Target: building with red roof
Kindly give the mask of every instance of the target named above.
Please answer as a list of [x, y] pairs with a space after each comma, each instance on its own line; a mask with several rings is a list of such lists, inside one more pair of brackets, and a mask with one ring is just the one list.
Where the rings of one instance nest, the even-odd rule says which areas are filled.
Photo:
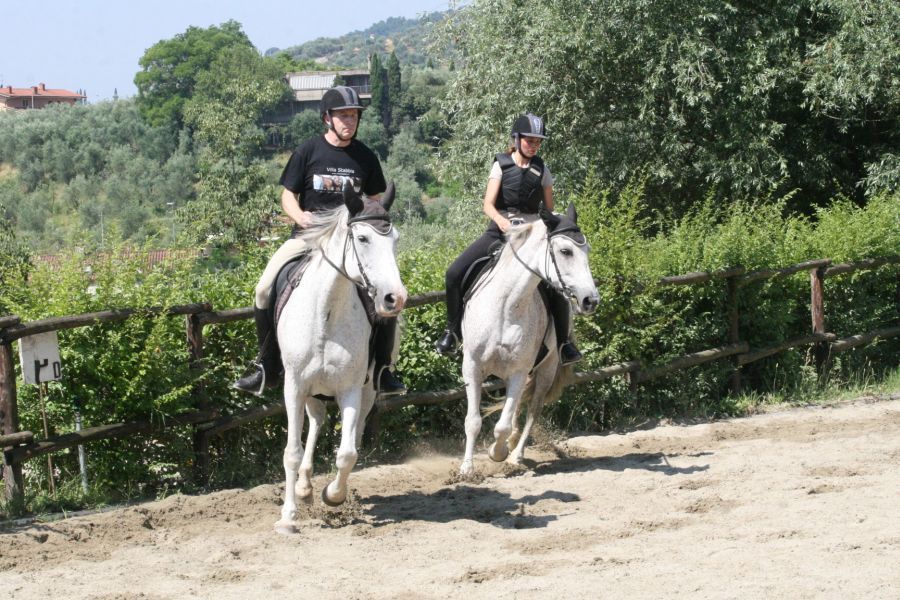
[[0, 111], [32, 109], [40, 109], [52, 104], [66, 104], [73, 105], [86, 100], [86, 95], [62, 89], [48, 89], [43, 82], [37, 85], [27, 88], [16, 88], [9, 85], [0, 87]]

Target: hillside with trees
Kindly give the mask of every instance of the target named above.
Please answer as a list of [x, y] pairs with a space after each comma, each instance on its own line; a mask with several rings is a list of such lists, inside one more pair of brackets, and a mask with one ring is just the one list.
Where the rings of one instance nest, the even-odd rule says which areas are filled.
[[451, 55], [447, 52], [429, 53], [430, 42], [435, 25], [441, 22], [452, 11], [427, 13], [416, 19], [394, 17], [381, 21], [362, 31], [355, 31], [336, 38], [320, 38], [284, 49], [270, 48], [264, 53], [268, 56], [284, 53], [296, 60], [336, 65], [346, 68], [367, 68], [369, 55], [376, 53], [387, 55], [394, 53], [404, 65], [424, 67], [432, 60], [432, 65], [446, 59]]
[[[553, 173], [556, 208], [576, 204], [602, 299], [596, 314], [575, 320], [585, 371], [634, 360], [650, 366], [723, 343], [729, 328], [721, 280], [690, 288], [660, 285], [660, 278], [697, 271], [774, 270], [817, 258], [841, 262], [900, 255], [900, 5], [894, 0], [810, 0], [732, 4], [706, 0], [474, 0], [461, 9], [416, 20], [389, 19], [364, 31], [261, 54], [235, 22], [187, 30], [148, 48], [136, 72], [137, 99], [0, 115], [0, 312], [28, 320], [128, 306], [147, 307], [210, 301], [217, 311], [248, 306], [265, 260], [291, 229], [280, 213], [278, 179], [292, 146], [325, 130], [317, 110], [302, 112], [285, 125], [267, 118], [289, 92], [282, 76], [292, 70], [371, 66], [372, 101], [361, 119], [358, 137], [375, 151], [398, 191], [392, 212], [400, 237], [398, 259], [403, 280], [412, 295], [443, 289], [446, 267], [485, 227], [482, 196], [494, 154], [506, 150], [513, 117], [527, 111], [544, 116], [550, 134], [540, 154]], [[72, 431], [72, 396], [86, 397], [86, 426], [136, 418], [161, 421], [195, 406], [198, 388], [226, 413], [263, 406], [278, 399], [247, 397], [229, 388], [257, 347], [249, 321], [206, 330], [203, 373], [190, 369], [182, 319], [159, 318], [59, 332], [67, 379], [49, 384], [44, 400], [55, 432]], [[795, 393], [816, 397], [825, 386], [896, 385], [900, 339], [895, 336], [836, 356], [827, 379], [812, 370], [808, 345], [793, 348], [741, 368], [744, 395], [732, 395], [733, 362], [717, 361], [632, 386], [618, 377], [572, 388], [546, 412], [553, 430], [596, 430], [663, 417], [736, 415]], [[115, 446], [91, 454], [92, 493], [80, 492], [74, 452], [56, 463], [63, 495], [50, 497], [43, 461], [30, 462], [28, 488], [41, 490], [30, 506], [74, 507], [88, 502], [196, 490], [187, 467], [193, 449], [189, 431], [156, 444]], [[809, 275], [801, 274], [737, 289], [741, 334], [754, 348], [809, 336]], [[898, 262], [890, 257], [871, 270], [848, 274], [829, 297], [828, 328], [844, 336], [900, 327], [897, 309]], [[460, 386], [458, 363], [433, 351], [446, 319], [442, 304], [404, 310], [398, 370], [412, 391]], [[250, 485], [279, 471], [284, 425], [273, 419], [218, 438], [210, 452], [213, 486]], [[390, 451], [408, 448], [422, 438], [462, 431], [462, 404], [411, 406], [383, 415], [381, 445]], [[42, 430], [37, 391], [21, 389], [22, 428]], [[191, 250], [151, 270], [133, 250], [164, 247]], [[330, 427], [321, 440], [325, 457], [340, 433]], [[46, 252], [63, 256], [53, 263], [38, 256]]]

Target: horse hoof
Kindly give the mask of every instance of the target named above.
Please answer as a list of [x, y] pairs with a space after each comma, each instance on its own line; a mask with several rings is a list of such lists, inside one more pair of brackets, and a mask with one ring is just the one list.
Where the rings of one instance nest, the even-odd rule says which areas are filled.
[[459, 473], [462, 477], [466, 477], [470, 476], [474, 474], [474, 466], [472, 461], [464, 461], [460, 466]]
[[491, 460], [495, 462], [502, 462], [506, 459], [509, 454], [509, 448], [504, 444], [499, 445], [499, 447], [496, 442], [491, 444], [488, 451], [488, 455]]
[[507, 463], [512, 465], [521, 466], [523, 463], [524, 457], [520, 455], [512, 454], [506, 459]]
[[274, 528], [275, 532], [282, 535], [294, 535], [298, 533], [298, 529], [294, 523], [290, 521], [279, 521], [275, 523]]
[[333, 500], [329, 497], [328, 492], [328, 486], [323, 488], [321, 496], [323, 503], [330, 507], [334, 508], [341, 506], [345, 502], [346, 498], [346, 494], [339, 500]]

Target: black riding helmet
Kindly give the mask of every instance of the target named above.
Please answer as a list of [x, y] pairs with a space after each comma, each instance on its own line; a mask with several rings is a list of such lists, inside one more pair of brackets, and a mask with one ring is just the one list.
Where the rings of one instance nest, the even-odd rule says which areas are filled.
[[540, 117], [530, 113], [526, 113], [517, 117], [513, 124], [511, 133], [514, 138], [522, 136], [534, 137], [544, 139], [548, 137], [546, 133], [544, 122]]
[[361, 112], [365, 108], [362, 104], [359, 95], [353, 88], [345, 86], [335, 86], [324, 93], [320, 103], [320, 116], [324, 117], [325, 114], [334, 110], [347, 109], [357, 109]]
[[513, 124], [511, 133], [516, 150], [521, 152], [520, 143], [520, 138], [523, 136], [546, 139], [547, 136], [543, 120], [539, 117], [531, 113], [526, 113], [516, 118]]

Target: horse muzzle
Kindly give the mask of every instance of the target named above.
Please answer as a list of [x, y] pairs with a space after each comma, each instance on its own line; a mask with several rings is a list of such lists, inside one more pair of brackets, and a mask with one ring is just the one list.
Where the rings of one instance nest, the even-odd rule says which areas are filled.
[[582, 298], [578, 306], [580, 314], [588, 315], [593, 313], [597, 308], [599, 304], [599, 294], [591, 294], [593, 295], [586, 296]]
[[407, 299], [407, 291], [404, 289], [398, 292], [389, 292], [382, 295], [376, 299], [376, 311], [380, 316], [387, 317], [395, 316], [401, 312], [405, 306]]

